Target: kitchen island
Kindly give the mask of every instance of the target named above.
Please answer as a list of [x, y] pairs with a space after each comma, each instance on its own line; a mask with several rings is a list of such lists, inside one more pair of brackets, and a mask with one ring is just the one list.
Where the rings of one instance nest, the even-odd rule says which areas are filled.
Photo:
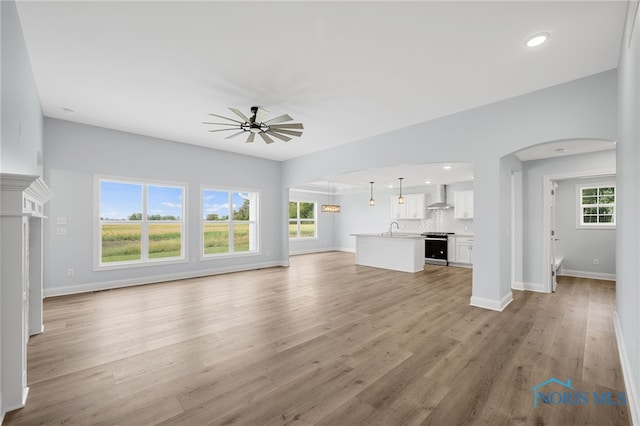
[[350, 234], [356, 237], [356, 264], [413, 273], [423, 271], [425, 262], [425, 241], [423, 236], [416, 234], [404, 234], [400, 233], [389, 236], [387, 233], [372, 233], [368, 234]]

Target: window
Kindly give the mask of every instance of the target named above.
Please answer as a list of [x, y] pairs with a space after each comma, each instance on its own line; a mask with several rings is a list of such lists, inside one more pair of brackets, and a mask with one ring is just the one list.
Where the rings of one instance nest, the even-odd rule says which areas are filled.
[[98, 267], [152, 262], [185, 259], [185, 242], [183, 201], [185, 190], [184, 186], [105, 179], [98, 179], [99, 214], [98, 225], [99, 230], [98, 259]]
[[316, 203], [312, 202], [303, 202], [291, 201], [289, 204], [289, 239], [315, 238], [317, 233], [316, 224]]
[[615, 188], [615, 184], [606, 184], [597, 186], [577, 186], [578, 200], [578, 221], [577, 226], [580, 228], [610, 228], [615, 227], [615, 207], [616, 201]]
[[207, 256], [233, 254], [252, 253], [258, 252], [258, 192], [232, 191], [204, 188], [202, 192], [203, 220], [202, 232], [203, 238], [203, 255]]

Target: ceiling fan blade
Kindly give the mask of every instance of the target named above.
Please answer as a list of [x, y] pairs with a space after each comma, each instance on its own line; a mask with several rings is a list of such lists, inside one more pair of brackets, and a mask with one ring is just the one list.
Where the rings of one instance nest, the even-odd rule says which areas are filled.
[[240, 129], [237, 127], [235, 128], [219, 129], [210, 130], [207, 132], [216, 132], [223, 131], [236, 130]]
[[270, 130], [268, 131], [277, 132], [283, 134], [285, 134], [298, 137], [302, 135], [303, 133], [304, 132], [289, 130], [277, 128], [270, 128]]
[[269, 131], [264, 132], [275, 137], [286, 142], [290, 141], [291, 139], [291, 138], [275, 132], [271, 130], [267, 130]]
[[245, 115], [239, 110], [238, 109], [229, 107], [228, 109], [235, 113], [237, 115], [245, 121], [243, 122], [249, 122], [249, 118]]
[[302, 124], [300, 123], [286, 123], [284, 124], [278, 124], [270, 125], [270, 127], [277, 128], [287, 128], [298, 129], [302, 129], [304, 128]]
[[265, 120], [264, 124], [274, 124], [281, 123], [294, 120], [287, 114], [285, 114], [266, 121]]
[[242, 129], [241, 131], [231, 135], [225, 138], [226, 139], [231, 139], [241, 134], [245, 133], [244, 129], [243, 131]]
[[251, 132], [250, 133], [246, 141], [246, 143], [252, 143], [254, 142], [255, 134], [256, 133]]
[[210, 122], [202, 122], [202, 124], [206, 124], [219, 125], [225, 125], [229, 126], [230, 125], [234, 125], [231, 123], [226, 123]]
[[242, 124], [244, 123], [244, 122], [227, 117], [211, 113], [207, 114], [213, 116], [220, 118], [228, 120]]
[[262, 132], [258, 134], [264, 139], [265, 143], [270, 144], [274, 142], [274, 140], [269, 137], [266, 133]]
[[262, 123], [263, 121], [266, 117], [268, 113], [268, 111], [258, 107], [256, 114], [256, 118], [255, 119], [256, 123]]

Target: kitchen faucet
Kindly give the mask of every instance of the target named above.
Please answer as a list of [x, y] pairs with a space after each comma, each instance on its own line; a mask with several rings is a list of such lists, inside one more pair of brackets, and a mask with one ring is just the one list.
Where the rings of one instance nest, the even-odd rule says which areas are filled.
[[398, 231], [399, 229], [399, 225], [398, 223], [394, 221], [395, 222], [391, 222], [389, 229], [389, 236], [392, 236], [392, 230], [393, 224], [395, 224]]

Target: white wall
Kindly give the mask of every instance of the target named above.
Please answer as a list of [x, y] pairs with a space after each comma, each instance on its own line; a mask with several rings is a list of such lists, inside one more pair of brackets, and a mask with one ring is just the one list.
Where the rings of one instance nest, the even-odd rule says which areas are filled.
[[524, 195], [523, 204], [523, 246], [523, 280], [526, 285], [535, 288], [542, 288], [543, 280], [543, 219], [544, 215], [543, 190], [543, 180], [545, 176], [558, 176], [566, 174], [595, 171], [616, 171], [616, 154], [615, 150], [560, 157], [552, 159], [528, 161], [523, 163], [523, 191]]
[[[626, 36], [622, 44], [618, 69], [619, 84], [618, 89], [619, 100], [618, 106], [617, 183], [618, 200], [617, 207], [617, 240], [616, 251], [618, 255], [616, 268], [617, 276], [617, 316], [616, 329], [627, 389], [632, 397], [630, 404], [635, 425], [640, 423], [638, 408], [640, 401], [636, 385], [640, 383], [640, 363], [638, 346], [640, 333], [640, 288], [638, 284], [640, 272], [640, 224], [638, 217], [640, 205], [640, 124], [638, 119], [640, 112], [640, 19], [636, 16], [630, 48]], [[629, 33], [632, 27], [627, 27], [625, 33]]]
[[[289, 197], [290, 201], [296, 201], [313, 202], [317, 203], [317, 238], [308, 238], [296, 240], [289, 240], [289, 253], [293, 255], [298, 254], [326, 251], [335, 249], [334, 242], [335, 225], [340, 219], [343, 213], [322, 213], [319, 206], [330, 203], [330, 198], [328, 195], [294, 190], [289, 190]], [[337, 201], [336, 197], [333, 201]]]
[[616, 139], [617, 74], [614, 70], [542, 90], [384, 134], [283, 162], [283, 182], [285, 186], [293, 187], [334, 175], [370, 168], [437, 162], [472, 162], [474, 171], [474, 247], [473, 294], [476, 301], [484, 306], [499, 309], [510, 296], [510, 256], [504, 248], [510, 244], [509, 232], [500, 221], [501, 209], [509, 209], [508, 203], [497, 200], [511, 195], [500, 193], [501, 181], [511, 174], [501, 173], [500, 158], [517, 150], [539, 143], [563, 139], [588, 138]]
[[[607, 178], [591, 178], [559, 180], [556, 195], [556, 226], [558, 242], [556, 246], [558, 254], [564, 258], [562, 266], [562, 274], [568, 275], [607, 279], [615, 279], [615, 261], [616, 229], [590, 229], [578, 228], [576, 222], [578, 203], [576, 192], [576, 185], [590, 185], [615, 184], [615, 177]], [[598, 265], [594, 265], [593, 259], [598, 259]]]
[[[287, 211], [283, 209], [280, 174], [280, 166], [278, 162], [162, 140], [101, 128], [46, 118], [45, 123], [45, 175], [55, 196], [46, 209], [50, 219], [45, 229], [45, 295], [60, 294], [214, 273], [278, 265], [288, 263], [288, 253], [281, 251], [280, 242], [286, 234], [281, 218], [286, 216]], [[187, 187], [186, 207], [187, 227], [187, 257], [192, 263], [169, 264], [97, 272], [92, 269], [95, 244], [93, 236], [96, 216], [94, 212], [94, 175], [102, 175], [184, 183]], [[247, 190], [260, 191], [260, 254], [235, 257], [224, 257], [200, 261], [200, 221], [202, 216], [200, 200], [200, 188], [201, 184]], [[56, 221], [58, 217], [67, 217], [67, 236], [56, 235]], [[66, 271], [74, 268], [74, 276], [68, 277]]]

